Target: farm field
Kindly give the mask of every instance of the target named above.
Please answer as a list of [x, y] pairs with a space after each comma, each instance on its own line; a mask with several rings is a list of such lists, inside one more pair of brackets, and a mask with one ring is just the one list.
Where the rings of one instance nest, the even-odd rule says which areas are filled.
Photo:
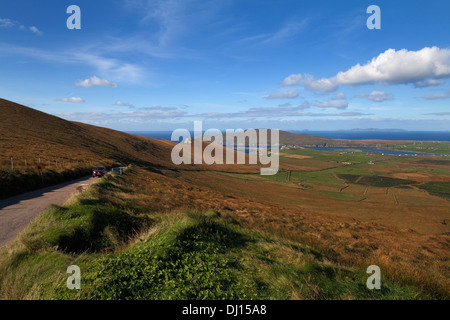
[[[254, 197], [258, 198], [255, 190], [266, 190], [263, 198], [267, 201], [288, 205], [294, 207], [298, 206], [316, 212], [374, 222], [403, 229], [409, 229], [426, 234], [450, 233], [450, 226], [447, 222], [450, 217], [448, 198], [450, 194], [450, 158], [437, 156], [396, 156], [354, 151], [320, 151], [308, 149], [281, 151], [280, 158], [281, 169], [275, 176], [261, 176], [253, 174], [221, 174], [231, 177], [245, 180], [245, 188], [251, 189]], [[225, 182], [218, 184], [219, 188], [230, 191], [235, 187], [228, 189]], [[239, 192], [247, 193], [238, 186]], [[267, 183], [271, 183], [272, 187], [266, 187]]]

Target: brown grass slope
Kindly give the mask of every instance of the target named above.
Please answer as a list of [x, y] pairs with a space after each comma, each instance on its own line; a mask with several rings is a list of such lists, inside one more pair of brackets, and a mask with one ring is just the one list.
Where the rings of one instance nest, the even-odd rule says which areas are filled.
[[170, 166], [170, 146], [158, 140], [133, 135], [122, 132], [81, 123], [69, 121], [0, 98], [0, 111], [2, 118], [0, 125], [0, 156], [3, 161], [10, 161], [11, 156], [18, 161], [23, 159], [36, 160], [40, 158], [48, 160], [61, 160], [65, 159], [97, 162], [112, 161], [117, 163], [144, 162], [162, 166]]
[[335, 140], [330, 139], [322, 137], [309, 135], [307, 134], [300, 134], [292, 133], [284, 131], [280, 131], [280, 144], [293, 145], [322, 145], [325, 143], [330, 144], [331, 142], [335, 142]]
[[[191, 170], [212, 170], [238, 172], [258, 172], [260, 166], [248, 165], [248, 155], [245, 155], [247, 165], [205, 165], [174, 165], [171, 159], [171, 152], [176, 143], [169, 141], [138, 136], [114, 130], [82, 123], [65, 120], [7, 100], [0, 99], [0, 112], [2, 116], [0, 124], [0, 167], [6, 168], [10, 167], [10, 157], [14, 158], [15, 163], [23, 163], [26, 159], [30, 166], [42, 159], [44, 164], [49, 160], [53, 162], [57, 161], [61, 164], [63, 160], [70, 161], [86, 161], [96, 165], [123, 164], [140, 164], [157, 168], [165, 168]], [[203, 151], [209, 143], [203, 141], [202, 146]]]

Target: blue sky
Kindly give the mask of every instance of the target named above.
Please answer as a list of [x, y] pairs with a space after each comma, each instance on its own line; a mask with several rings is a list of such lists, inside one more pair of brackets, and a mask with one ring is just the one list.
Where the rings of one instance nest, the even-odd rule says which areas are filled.
[[[272, 128], [292, 130], [335, 130], [359, 128], [394, 128], [410, 130], [450, 130], [450, 2], [442, 0], [394, 1], [371, 0], [309, 1], [189, 0], [119, 0], [105, 1], [17, 0], [0, 2], [0, 97], [67, 119], [128, 131], [172, 130], [178, 128], [192, 128], [194, 120], [204, 120], [204, 128]], [[70, 30], [66, 27], [67, 7], [73, 4], [81, 7], [81, 30]], [[369, 30], [366, 25], [368, 5], [377, 4], [381, 10], [381, 30]]]

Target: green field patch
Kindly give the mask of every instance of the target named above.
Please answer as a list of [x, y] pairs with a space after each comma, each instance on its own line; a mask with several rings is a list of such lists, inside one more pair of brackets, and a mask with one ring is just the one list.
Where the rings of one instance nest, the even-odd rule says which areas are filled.
[[342, 179], [346, 181], [348, 183], [356, 183], [356, 182], [360, 177], [359, 175], [347, 174], [338, 174], [337, 176]]
[[450, 199], [450, 182], [430, 182], [417, 186], [421, 189], [425, 190], [432, 195], [433, 195], [445, 198]]
[[390, 146], [390, 150], [391, 149], [414, 152], [424, 153], [439, 154], [450, 154], [450, 142], [444, 141], [436, 141], [434, 142], [415, 142], [403, 143], [400, 145], [394, 145]]
[[414, 162], [420, 164], [438, 165], [442, 165], [449, 166], [450, 168], [450, 160], [444, 159], [421, 159], [421, 160]]
[[338, 188], [344, 186], [344, 183], [333, 175], [333, 172], [328, 172], [331, 170], [323, 170], [325, 171], [305, 172], [300, 172], [296, 171], [291, 173], [291, 181], [296, 182], [305, 183], [303, 182], [312, 183], [318, 185], [323, 185], [330, 186]]
[[350, 165], [341, 167], [315, 171], [310, 171], [306, 172], [302, 171], [291, 171], [291, 182], [307, 182], [312, 183], [317, 185], [321, 185], [339, 188], [345, 186], [345, 182], [340, 179], [337, 174], [370, 174], [371, 172], [356, 165]]
[[445, 175], [449, 175], [450, 174], [450, 170], [436, 169], [431, 168], [427, 167], [423, 168], [417, 167], [412, 167], [410, 168], [402, 168], [402, 171], [408, 172], [421, 173], [426, 173], [439, 175], [441, 174]]
[[374, 187], [393, 187], [401, 185], [411, 184], [416, 183], [415, 181], [403, 179], [393, 178], [384, 176], [374, 175], [361, 175], [363, 176], [348, 174], [338, 174], [338, 177], [345, 180], [346, 182], [351, 183]]
[[411, 186], [405, 185], [401, 185], [399, 186], [395, 186], [395, 188], [402, 189], [413, 189], [413, 187]]

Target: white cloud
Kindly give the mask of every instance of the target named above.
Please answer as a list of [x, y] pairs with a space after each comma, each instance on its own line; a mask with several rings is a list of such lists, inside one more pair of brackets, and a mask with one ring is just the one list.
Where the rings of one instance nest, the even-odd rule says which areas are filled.
[[336, 92], [335, 99], [339, 100], [346, 99], [346, 97], [345, 93], [341, 92], [338, 92], [337, 94]]
[[288, 91], [273, 93], [266, 97], [266, 99], [293, 99], [298, 97], [299, 95], [298, 91], [294, 90], [288, 90]]
[[450, 116], [450, 112], [435, 112], [433, 113], [425, 113], [422, 115], [427, 115], [442, 116]]
[[315, 80], [314, 77], [308, 75], [308, 77], [306, 77], [305, 86], [308, 90], [314, 91], [329, 92], [334, 91], [336, 90], [338, 86], [337, 85], [333, 79], [328, 79], [322, 78], [324, 79]]
[[445, 81], [443, 80], [431, 79], [427, 79], [429, 80], [419, 81], [414, 84], [417, 88], [423, 88], [433, 86], [437, 86], [445, 83]]
[[174, 107], [165, 107], [157, 105], [158, 106], [155, 106], [139, 108], [139, 110], [147, 111], [158, 112], [162, 112], [177, 111], [178, 109]]
[[83, 52], [79, 52], [71, 54], [62, 53], [62, 59], [69, 60], [69, 61], [85, 63], [93, 66], [104, 76], [117, 81], [136, 83], [140, 83], [143, 77], [144, 70], [140, 67], [136, 65], [110, 58], [107, 58], [97, 54], [90, 53], [87, 51]]
[[324, 102], [317, 102], [312, 104], [315, 106], [321, 108], [327, 108], [346, 109], [348, 106], [348, 101], [346, 100], [338, 100], [334, 99]]
[[335, 76], [330, 78], [325, 78], [317, 80], [311, 75], [293, 74], [283, 80], [280, 85], [304, 85], [308, 90], [328, 92], [336, 90], [339, 85], [357, 85], [378, 83], [383, 85], [394, 84], [406, 84], [413, 83], [417, 85], [436, 85], [440, 83], [441, 79], [450, 77], [450, 49], [441, 49], [437, 47], [426, 47], [420, 50], [414, 51], [389, 49], [379, 55], [363, 65], [357, 64], [346, 71], [340, 72]]
[[310, 103], [308, 101], [304, 101], [302, 104], [297, 107], [298, 109], [302, 110], [310, 108]]
[[317, 80], [311, 75], [307, 74], [304, 75], [300, 74], [292, 74], [283, 80], [280, 84], [283, 86], [300, 85], [304, 85], [308, 90], [315, 91], [330, 92], [336, 90], [338, 86], [334, 79], [325, 79], [325, 78]]
[[123, 106], [131, 108], [135, 108], [135, 106], [129, 103], [125, 102], [123, 102], [119, 100], [120, 101], [116, 101], [114, 104], [114, 105], [119, 106]]
[[69, 97], [71, 98], [67, 98], [57, 99], [57, 101], [65, 102], [76, 103], [84, 103], [85, 101], [85, 100], [79, 97]]
[[28, 30], [39, 36], [43, 34], [36, 26], [32, 26], [28, 27], [28, 28], [21, 24], [17, 22], [7, 18], [0, 18], [0, 28], [4, 27], [12, 27], [17, 28], [21, 30]]
[[375, 102], [381, 102], [387, 100], [393, 99], [394, 97], [394, 95], [393, 94], [389, 94], [385, 92], [381, 91], [373, 91], [369, 94], [365, 93], [361, 93], [359, 96], [359, 97], [368, 99]]
[[292, 38], [296, 36], [304, 30], [307, 26], [309, 22], [307, 18], [303, 20], [295, 21], [291, 21], [287, 23], [281, 28], [273, 32], [266, 33], [262, 33], [254, 35], [244, 38], [235, 41], [234, 45], [257, 45], [255, 46], [264, 45], [277, 45]]
[[445, 99], [450, 98], [450, 94], [446, 93], [442, 94], [438, 94], [426, 95], [423, 97], [428, 100], [430, 100]]
[[77, 64], [91, 66], [103, 77], [116, 81], [141, 84], [146, 72], [143, 67], [120, 60], [112, 58], [108, 58], [103, 56], [97, 52], [93, 53], [94, 49], [91, 47], [80, 48], [76, 51], [65, 51], [45, 50], [28, 47], [19, 46], [8, 43], [4, 43], [0, 42], [0, 54], [7, 56], [22, 56], [42, 60], [50, 63], [73, 64]]
[[15, 25], [15, 24], [12, 20], [5, 18], [0, 18], [0, 27], [11, 27]]
[[76, 84], [78, 86], [84, 87], [88, 88], [98, 86], [104, 86], [114, 88], [118, 87], [116, 83], [112, 83], [107, 80], [103, 80], [97, 77], [98, 76], [93, 76], [93, 77], [83, 80], [77, 81]]
[[185, 116], [185, 112], [180, 110], [162, 111], [154, 111], [138, 110], [140, 111], [118, 112], [111, 113], [97, 112], [75, 112], [63, 113], [55, 114], [58, 116], [68, 120], [104, 124], [118, 122], [143, 122], [151, 120], [171, 119], [171, 120]]
[[219, 119], [242, 118], [270, 118], [270, 119], [282, 117], [282, 118], [293, 117], [348, 117], [359, 116], [372, 115], [369, 114], [358, 112], [317, 113], [311, 112], [303, 112], [296, 108], [252, 108], [244, 112], [229, 113], [212, 112], [194, 115], [190, 117], [200, 117], [210, 119]]
[[32, 26], [28, 28], [30, 29], [29, 30], [34, 33], [38, 35], [42, 35], [43, 34], [37, 27], [33, 26]]
[[293, 85], [297, 85], [302, 83], [303, 76], [300, 74], [291, 74], [291, 75], [284, 79], [280, 84], [280, 85], [287, 86]]
[[343, 84], [354, 85], [370, 83], [392, 84], [405, 83], [413, 83], [424, 80], [431, 77], [450, 77], [450, 49], [441, 49], [437, 47], [426, 47], [420, 50], [415, 51], [388, 49], [377, 57], [373, 58], [370, 62], [362, 66], [359, 64], [351, 68], [347, 71], [338, 73], [336, 79], [339, 84]]

